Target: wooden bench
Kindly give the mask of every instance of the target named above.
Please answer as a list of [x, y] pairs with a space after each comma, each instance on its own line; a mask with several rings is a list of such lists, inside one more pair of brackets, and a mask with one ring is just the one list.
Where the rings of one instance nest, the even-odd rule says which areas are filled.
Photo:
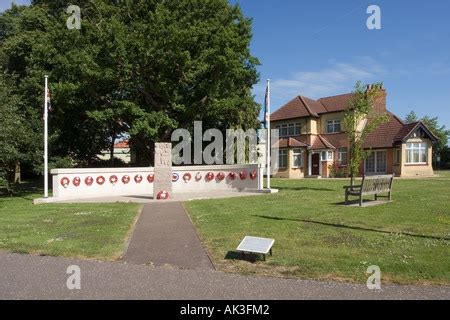
[[390, 175], [373, 175], [363, 176], [362, 180], [361, 185], [349, 186], [344, 186], [345, 192], [345, 204], [348, 204], [348, 196], [359, 196], [359, 205], [362, 206], [363, 201], [362, 197], [366, 195], [374, 195], [375, 200], [377, 200], [380, 193], [388, 193], [389, 202], [391, 201], [392, 189], [392, 185], [394, 177], [394, 174]]

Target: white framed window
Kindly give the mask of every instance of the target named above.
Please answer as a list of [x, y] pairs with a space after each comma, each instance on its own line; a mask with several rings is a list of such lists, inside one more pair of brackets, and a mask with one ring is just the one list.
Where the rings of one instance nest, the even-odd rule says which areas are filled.
[[332, 161], [333, 159], [333, 151], [322, 151], [321, 154], [321, 160], [324, 161]]
[[328, 120], [327, 123], [327, 133], [337, 133], [341, 131], [341, 125], [340, 120]]
[[338, 149], [338, 165], [347, 165], [348, 163], [348, 148], [346, 147], [341, 147], [339, 148]]
[[293, 149], [293, 167], [300, 168], [301, 168], [304, 166], [304, 162], [303, 151], [300, 149]]
[[279, 155], [278, 164], [280, 168], [287, 168], [288, 152], [288, 150], [284, 149], [280, 150], [279, 151]]
[[275, 126], [277, 127], [275, 128], [279, 130], [279, 136], [282, 137], [291, 136], [300, 135], [301, 131], [301, 124], [299, 123], [291, 123], [289, 124], [284, 124]]
[[407, 143], [406, 146], [406, 164], [426, 164], [428, 161], [427, 143]]

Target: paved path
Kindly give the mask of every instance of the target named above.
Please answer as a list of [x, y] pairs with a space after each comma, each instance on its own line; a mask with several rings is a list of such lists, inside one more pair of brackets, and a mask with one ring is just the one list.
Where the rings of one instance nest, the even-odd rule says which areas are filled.
[[213, 266], [200, 241], [194, 227], [185, 211], [181, 202], [160, 202], [158, 203], [147, 203], [144, 207], [132, 236], [131, 240], [123, 260], [130, 263], [139, 264], [149, 264], [157, 266], [162, 266], [167, 265], [185, 269], [213, 269]]
[[[115, 262], [83, 261], [63, 258], [13, 254], [0, 251], [0, 299], [197, 299], [201, 300], [208, 299], [450, 299], [450, 287], [382, 286], [382, 290], [375, 291], [367, 289], [364, 284], [360, 285], [341, 283], [295, 280], [227, 274], [212, 270], [187, 270], [153, 267]], [[69, 290], [66, 286], [68, 275], [65, 270], [71, 265], [78, 265], [81, 270], [81, 290]]]

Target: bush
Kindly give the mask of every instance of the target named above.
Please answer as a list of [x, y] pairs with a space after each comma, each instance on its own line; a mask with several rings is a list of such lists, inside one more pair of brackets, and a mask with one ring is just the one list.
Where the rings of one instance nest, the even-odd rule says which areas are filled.
[[334, 165], [329, 165], [328, 168], [330, 173], [330, 177], [333, 178], [346, 178], [349, 176], [347, 167], [338, 167]]

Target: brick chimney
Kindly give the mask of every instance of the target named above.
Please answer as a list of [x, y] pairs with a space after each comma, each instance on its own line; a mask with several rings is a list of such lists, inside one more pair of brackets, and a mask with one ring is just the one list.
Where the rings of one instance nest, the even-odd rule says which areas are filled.
[[[379, 96], [375, 99], [374, 104], [374, 109], [373, 111], [374, 115], [382, 115], [386, 113], [387, 112], [386, 103], [387, 92], [386, 91], [383, 87], [383, 85], [382, 85], [378, 88], [382, 90], [380, 91]], [[367, 85], [367, 90], [370, 90], [375, 89], [375, 85]]]

